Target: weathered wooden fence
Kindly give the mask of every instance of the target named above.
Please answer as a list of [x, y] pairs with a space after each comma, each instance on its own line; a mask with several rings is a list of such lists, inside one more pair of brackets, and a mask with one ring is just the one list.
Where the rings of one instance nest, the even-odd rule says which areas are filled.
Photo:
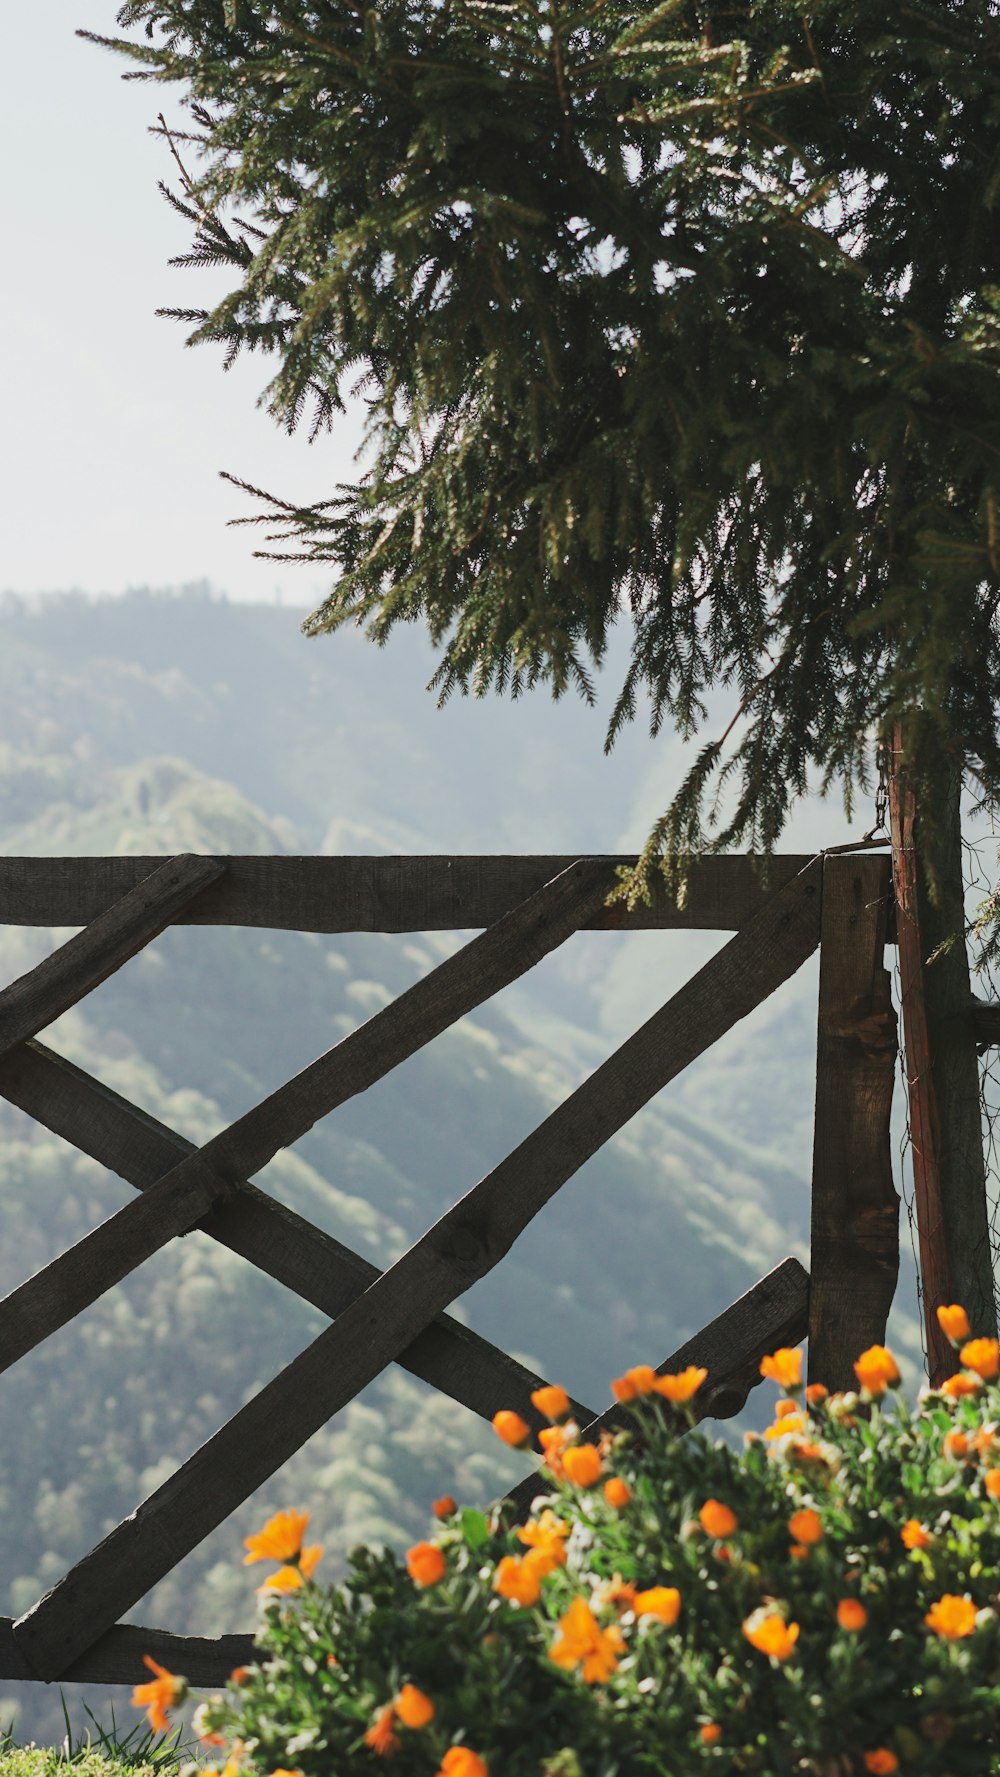
[[[890, 910], [890, 865], [885, 855], [776, 856], [765, 887], [747, 857], [705, 860], [680, 911], [665, 895], [631, 913], [606, 906], [618, 857], [289, 858], [227, 857], [0, 859], [0, 921], [81, 930], [0, 996], [0, 1095], [137, 1188], [136, 1198], [0, 1302], [0, 1369], [11, 1365], [175, 1237], [198, 1227], [329, 1315], [332, 1324], [15, 1622], [0, 1617], [0, 1678], [135, 1684], [147, 1676], [140, 1657], [147, 1652], [199, 1684], [219, 1683], [252, 1656], [252, 1636], [184, 1637], [117, 1621], [392, 1361], [489, 1419], [501, 1407], [514, 1407], [537, 1429], [541, 1422], [528, 1397], [544, 1380], [446, 1314], [448, 1305], [494, 1267], [551, 1196], [656, 1093], [821, 949], [810, 1274], [791, 1256], [658, 1367], [671, 1371], [695, 1362], [709, 1371], [700, 1414], [724, 1418], [741, 1410], [765, 1352], [809, 1337], [810, 1373], [834, 1387], [850, 1385], [857, 1351], [883, 1337], [898, 1261], [898, 1205], [890, 1174], [889, 1121], [896, 1028], [882, 959]], [[735, 937], [384, 1273], [248, 1182], [279, 1151], [582, 929], [627, 930], [673, 927], [732, 930]], [[323, 932], [485, 929], [436, 969], [200, 1149], [36, 1040], [37, 1034], [173, 923], [232, 924]], [[620, 1417], [574, 1403], [587, 1436]], [[513, 1493], [522, 1508], [535, 1487], [533, 1476]]]

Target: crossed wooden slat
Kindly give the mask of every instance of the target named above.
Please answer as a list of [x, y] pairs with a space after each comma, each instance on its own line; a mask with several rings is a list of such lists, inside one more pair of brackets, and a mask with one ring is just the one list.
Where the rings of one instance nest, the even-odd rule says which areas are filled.
[[[722, 951], [396, 1263], [364, 1286], [354, 1254], [349, 1294], [343, 1248], [336, 1249], [344, 1297], [333, 1324], [12, 1626], [16, 1646], [31, 1672], [46, 1680], [63, 1674], [151, 1587], [233, 1511], [322, 1425], [388, 1365], [429, 1337], [455, 1344], [454, 1326], [437, 1319], [450, 1302], [491, 1269], [557, 1189], [662, 1086], [794, 972], [819, 942], [821, 863], [817, 859], [770, 900]], [[533, 965], [585, 921], [597, 924], [610, 883], [605, 861], [577, 861], [379, 1014], [218, 1136], [142, 1185], [142, 1195], [0, 1305], [0, 1336], [27, 1350], [178, 1232], [199, 1223], [212, 1203], [207, 1232], [236, 1232], [259, 1263], [262, 1230], [295, 1225], [245, 1180], [350, 1094], [362, 1090], [460, 1016]], [[0, 1062], [15, 1101], [30, 1111], [44, 1097], [43, 1122], [58, 1117], [56, 1084], [71, 1085], [93, 1126], [116, 1127], [133, 1150], [138, 1126], [178, 1154], [181, 1140], [35, 1044]], [[331, 1264], [336, 1243], [300, 1228], [285, 1242], [286, 1279], [299, 1290], [306, 1265]], [[124, 926], [120, 904], [101, 917]], [[104, 979], [111, 948], [98, 946]], [[467, 1341], [483, 1361], [486, 1342]]]

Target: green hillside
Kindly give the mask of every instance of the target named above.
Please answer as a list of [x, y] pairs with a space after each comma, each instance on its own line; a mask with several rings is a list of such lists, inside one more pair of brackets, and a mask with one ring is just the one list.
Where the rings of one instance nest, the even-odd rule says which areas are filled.
[[[305, 643], [287, 610], [217, 603], [198, 590], [180, 598], [60, 599], [0, 612], [0, 852], [7, 855], [171, 852], [617, 850], [633, 842], [628, 807], [643, 766], [639, 751], [608, 763], [600, 755], [600, 722], [580, 709], [450, 707], [439, 715], [419, 690], [421, 653]], [[571, 1179], [498, 1269], [455, 1306], [471, 1325], [598, 1408], [608, 1402], [608, 1380], [632, 1362], [660, 1359], [789, 1252], [807, 1256], [815, 976], [805, 970]], [[17, 1616], [323, 1328], [323, 1317], [226, 1249], [197, 1232], [173, 1244], [0, 1379], [0, 1612]], [[723, 938], [651, 933], [628, 938], [588, 933], [324, 1122], [256, 1179], [259, 1186], [383, 1266], [508, 1151]], [[459, 939], [446, 934], [336, 936], [182, 927], [164, 935], [49, 1031], [44, 1040], [191, 1140], [205, 1140], [437, 963]], [[525, 1467], [467, 1412], [393, 1367], [132, 1611], [129, 1620], [209, 1635], [253, 1626], [255, 1571], [241, 1566], [242, 1539], [281, 1505], [309, 1507], [331, 1579], [360, 1539], [406, 1544], [426, 1533], [429, 1502], [443, 1491], [480, 1503], [504, 1489]], [[126, 1201], [131, 1189], [0, 1101], [0, 1289], [4, 1294]], [[15, 1715], [18, 1739], [59, 1740], [64, 1729], [57, 1688], [0, 1683], [0, 1727]], [[56, 933], [0, 926], [0, 973], [12, 980], [52, 947]], [[65, 1686], [74, 1726], [83, 1727], [83, 1704], [128, 1721], [127, 1691]], [[915, 1323], [900, 1315], [896, 1343], [919, 1356]]]

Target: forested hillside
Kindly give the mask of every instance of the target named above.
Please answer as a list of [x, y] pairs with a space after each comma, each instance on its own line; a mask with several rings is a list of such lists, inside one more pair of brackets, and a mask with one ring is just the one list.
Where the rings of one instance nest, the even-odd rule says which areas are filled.
[[[223, 603], [194, 588], [183, 596], [7, 603], [0, 614], [0, 854], [624, 850], [643, 837], [638, 791], [650, 760], [636, 735], [611, 762], [601, 757], [601, 721], [579, 706], [432, 706], [418, 639], [380, 652], [353, 638], [306, 644], [295, 612]], [[631, 1362], [660, 1359], [789, 1252], [807, 1257], [815, 973], [807, 969], [644, 1113], [562, 1191], [498, 1269], [455, 1307], [472, 1325], [599, 1408], [608, 1402], [608, 1380]], [[200, 1232], [172, 1245], [0, 1379], [0, 1613], [19, 1614], [323, 1328], [323, 1317]], [[255, 1182], [382, 1266], [485, 1172], [725, 937], [587, 934], [318, 1127]], [[459, 940], [455, 935], [337, 937], [186, 927], [168, 932], [47, 1033], [46, 1041], [190, 1139], [204, 1140], [424, 973]], [[309, 1507], [329, 1579], [360, 1539], [405, 1545], [426, 1533], [429, 1502], [444, 1490], [480, 1503], [500, 1492], [525, 1466], [467, 1413], [393, 1367], [129, 1614], [132, 1621], [209, 1634], [253, 1627], [256, 1570], [242, 1567], [242, 1540], [279, 1506]], [[130, 1188], [0, 1102], [0, 1289], [4, 1294], [122, 1204]], [[64, 1728], [57, 1689], [0, 1683], [0, 1726], [15, 1716], [18, 1739], [59, 1740]], [[48, 951], [58, 934], [0, 926], [0, 973], [10, 981]], [[127, 1691], [65, 1686], [74, 1728], [84, 1727], [82, 1703], [132, 1724]], [[907, 1293], [894, 1335], [901, 1351], [920, 1352]]]

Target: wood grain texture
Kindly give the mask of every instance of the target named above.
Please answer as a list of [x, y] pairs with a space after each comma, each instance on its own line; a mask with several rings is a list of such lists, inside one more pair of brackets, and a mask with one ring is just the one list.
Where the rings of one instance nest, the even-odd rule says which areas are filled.
[[[808, 1320], [809, 1275], [798, 1260], [790, 1256], [656, 1367], [658, 1374], [676, 1373], [694, 1364], [709, 1371], [702, 1388], [690, 1403], [696, 1420], [731, 1417], [742, 1410], [750, 1391], [761, 1383], [760, 1359], [782, 1346], [795, 1346], [806, 1336]], [[525, 1478], [504, 1496], [509, 1522], [525, 1522], [535, 1498], [550, 1489], [547, 1472], [543, 1466]], [[636, 1430], [628, 1407], [615, 1403], [588, 1423], [581, 1422], [580, 1441], [595, 1442], [603, 1431]], [[686, 1429], [684, 1421], [678, 1416], [678, 1433]]]
[[[403, 932], [487, 928], [577, 860], [574, 855], [497, 856], [460, 855], [425, 857], [224, 857], [225, 876], [176, 923], [227, 924], [332, 933], [351, 931]], [[71, 926], [89, 923], [164, 861], [157, 857], [64, 858], [0, 858], [0, 924]], [[652, 905], [627, 914], [621, 906], [590, 916], [587, 927], [621, 930], [674, 928], [736, 930], [761, 907], [769, 895], [800, 873], [809, 857], [778, 854], [770, 860], [766, 881], [745, 854], [704, 859], [693, 872], [687, 902], [680, 910], [659, 886]], [[635, 855], [602, 855], [608, 893], [616, 884], [616, 865], [633, 866]]]
[[166, 860], [145, 875], [64, 944], [0, 993], [0, 1054], [38, 1033], [111, 975], [168, 926], [210, 884], [225, 875], [224, 860], [182, 854]]
[[[196, 1152], [193, 1144], [40, 1043], [31, 1042], [0, 1059], [0, 1095], [141, 1191], [150, 1188], [182, 1158]], [[199, 1230], [244, 1258], [333, 1319], [380, 1274], [377, 1267], [254, 1186], [242, 1181], [229, 1198], [196, 1225]], [[503, 1407], [514, 1407], [537, 1431], [545, 1422], [532, 1406], [529, 1396], [546, 1380], [449, 1315], [443, 1315], [429, 1325], [397, 1358], [401, 1366], [488, 1420]], [[574, 1412], [590, 1417], [590, 1410], [576, 1402]]]
[[[250, 1634], [229, 1634], [216, 1639], [181, 1635], [139, 1625], [115, 1625], [63, 1675], [70, 1682], [136, 1686], [149, 1681], [153, 1675], [142, 1661], [146, 1653], [169, 1670], [184, 1676], [195, 1686], [223, 1687], [236, 1666], [251, 1664], [267, 1657]], [[0, 1617], [0, 1679], [31, 1681], [35, 1677], [17, 1648], [11, 1617]]]
[[770, 899], [760, 913], [497, 1168], [476, 1186], [345, 1310], [339, 1318], [15, 1623], [14, 1635], [28, 1664], [41, 1678], [55, 1678], [399, 1354], [446, 1306], [492, 1268], [557, 1189], [665, 1083], [791, 975], [819, 943], [822, 862], [815, 858], [795, 880]]
[[309, 1129], [318, 1118], [366, 1088], [470, 1010], [520, 976], [575, 931], [581, 918], [601, 904], [600, 873], [582, 859], [433, 971], [278, 1090], [151, 1185], [139, 1202], [130, 1203], [0, 1302], [0, 1372], [89, 1305], [176, 1235], [190, 1230], [223, 1197]]
[[826, 857], [824, 864], [813, 1163], [810, 1278], [809, 1381], [823, 1383], [832, 1391], [857, 1387], [853, 1360], [871, 1345], [884, 1343], [887, 1320], [896, 1287], [899, 1259], [899, 1200], [892, 1181], [890, 1118], [897, 1052], [896, 1019], [884, 957], [887, 909], [891, 893], [891, 860], [858, 854]]

